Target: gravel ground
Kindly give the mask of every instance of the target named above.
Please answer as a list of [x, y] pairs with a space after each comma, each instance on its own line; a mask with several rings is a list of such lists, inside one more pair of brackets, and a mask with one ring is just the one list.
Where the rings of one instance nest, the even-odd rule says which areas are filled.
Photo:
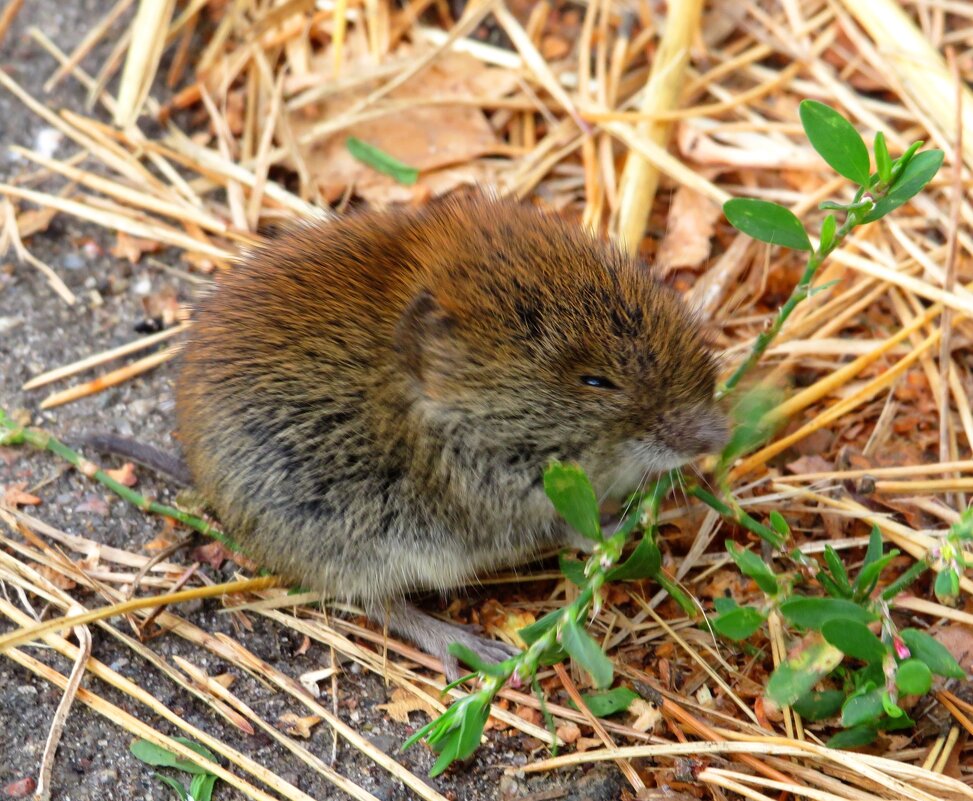
[[[0, 404], [6, 411], [25, 410], [33, 423], [69, 440], [95, 430], [133, 434], [146, 443], [172, 449], [174, 367], [167, 365], [110, 391], [45, 413], [37, 408], [47, 389], [24, 394], [22, 382], [42, 371], [132, 340], [146, 324], [146, 298], [168, 291], [189, 302], [194, 288], [160, 267], [133, 266], [111, 255], [112, 233], [58, 216], [46, 231], [27, 242], [35, 256], [52, 266], [79, 298], [72, 308], [53, 293], [39, 272], [0, 253]], [[0, 450], [0, 488], [22, 483], [44, 501], [34, 512], [43, 520], [66, 531], [135, 551], [159, 534], [164, 524], [111, 496], [49, 456], [20, 448]], [[131, 735], [77, 702], [66, 725], [54, 768], [54, 801], [165, 799], [173, 797], [128, 751]], [[621, 797], [621, 783], [613, 767], [527, 779], [503, 771], [528, 759], [532, 745], [521, 736], [494, 735], [469, 763], [430, 783], [456, 801], [525, 797], [596, 801]], [[49, 96], [40, 87], [53, 68], [53, 62], [26, 34], [33, 24], [68, 51], [112, 5], [106, 0], [28, 0], [0, 48], [0, 68], [52, 108], [83, 108], [84, 94], [75, 82], [66, 81]], [[190, 722], [240, 749], [319, 800], [346, 798], [263, 735], [241, 735], [98, 629], [92, 629], [95, 656], [149, 691]], [[35, 776], [60, 691], [6, 659], [0, 662], [0, 797], [10, 797], [20, 780]], [[340, 716], [421, 776], [432, 765], [432, 753], [420, 746], [398, 756], [398, 747], [411, 729], [387, 721], [375, 706], [387, 702], [389, 691], [379, 678], [349, 669], [340, 678], [338, 704]], [[293, 676], [327, 664], [327, 654], [317, 645], [297, 656], [298, 636], [254, 615], [252, 632], [233, 632], [229, 616], [217, 614], [216, 603], [178, 610], [208, 632], [224, 631], [236, 637], [259, 656]], [[237, 675], [233, 690], [267, 720], [275, 722], [285, 710], [303, 714], [296, 705], [172, 635], [152, 640], [151, 647], [166, 659], [179, 653], [212, 675], [228, 671]], [[1, 89], [2, 143], [42, 148], [58, 143], [53, 130]], [[415, 797], [404, 786], [350, 748], [339, 744], [335, 768], [381, 799], [395, 800]], [[88, 677], [84, 682], [99, 694], [166, 733], [176, 732], [128, 698]], [[164, 501], [171, 500], [171, 488], [141, 470], [139, 489]], [[331, 753], [331, 734], [323, 724], [316, 727], [308, 746], [327, 761]], [[25, 165], [3, 149], [0, 153], [0, 180], [22, 172]], [[67, 661], [30, 646], [27, 652], [67, 673]], [[213, 796], [219, 801], [244, 797], [223, 784]], [[84, 65], [97, 71], [106, 52], [102, 47]], [[98, 606], [100, 599], [75, 591], [81, 602]], [[74, 152], [64, 141], [53, 153], [60, 158]], [[160, 260], [176, 264], [177, 255], [161, 253]]]

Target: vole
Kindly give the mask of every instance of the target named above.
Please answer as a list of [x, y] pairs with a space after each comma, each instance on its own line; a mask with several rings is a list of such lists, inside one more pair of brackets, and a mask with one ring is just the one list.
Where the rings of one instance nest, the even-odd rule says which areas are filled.
[[543, 491], [543, 470], [554, 459], [578, 462], [589, 474], [599, 495], [631, 493], [647, 477], [719, 448], [726, 438], [726, 422], [714, 399], [716, 364], [696, 319], [675, 292], [656, 279], [646, 265], [563, 220], [517, 202], [476, 197], [433, 202], [422, 209], [358, 212], [337, 220], [302, 223], [245, 255], [199, 304], [177, 383], [178, 429], [190, 475], [232, 536], [261, 564], [310, 588], [363, 605], [370, 616], [442, 660], [452, 676], [458, 669], [446, 646], [459, 640], [488, 659], [506, 658], [508, 649], [418, 611], [404, 600], [413, 590], [447, 590], [574, 540]]

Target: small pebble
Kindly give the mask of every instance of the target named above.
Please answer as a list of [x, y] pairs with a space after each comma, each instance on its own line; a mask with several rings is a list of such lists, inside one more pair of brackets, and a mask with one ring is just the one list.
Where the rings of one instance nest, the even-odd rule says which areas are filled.
[[62, 260], [62, 265], [65, 269], [74, 271], [82, 269], [86, 267], [86, 261], [81, 255], [75, 252], [69, 252]]

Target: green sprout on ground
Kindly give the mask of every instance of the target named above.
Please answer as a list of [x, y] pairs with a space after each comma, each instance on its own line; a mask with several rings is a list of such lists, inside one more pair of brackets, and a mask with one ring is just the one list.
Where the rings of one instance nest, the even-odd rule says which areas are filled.
[[[955, 678], [966, 675], [944, 647], [919, 629], [894, 629], [887, 603], [931, 566], [922, 560], [876, 595], [883, 572], [898, 552], [884, 553], [880, 532], [873, 530], [864, 563], [852, 580], [836, 552], [828, 547], [822, 568], [797, 550], [786, 551], [791, 529], [779, 512], [771, 512], [766, 525], [746, 513], [733, 498], [726, 481], [730, 465], [769, 438], [778, 422], [771, 412], [778, 403], [772, 390], [756, 389], [743, 395], [734, 405], [732, 435], [714, 470], [723, 499], [676, 473], [661, 477], [636, 506], [641, 514], [628, 516], [608, 538], [601, 529], [597, 500], [586, 476], [579, 466], [554, 462], [544, 474], [545, 491], [562, 518], [595, 545], [585, 563], [561, 556], [561, 570], [578, 588], [576, 599], [519, 632], [527, 646], [520, 655], [490, 666], [457, 644], [450, 651], [474, 670], [480, 686], [410, 737], [403, 749], [423, 739], [439, 754], [430, 774], [434, 776], [473, 753], [480, 741], [492, 701], [507, 682], [532, 686], [540, 697], [537, 669], [570, 657], [590, 675], [594, 687], [606, 690], [613, 682], [612, 663], [584, 626], [600, 610], [602, 589], [607, 581], [650, 578], [663, 586], [691, 617], [698, 617], [695, 604], [663, 570], [657, 539], [660, 504], [676, 483], [730, 521], [760, 537], [795, 569], [780, 575], [760, 556], [728, 540], [726, 550], [743, 574], [753, 579], [767, 599], [762, 606], [740, 606], [731, 599], [720, 600], [710, 624], [717, 634], [740, 642], [757, 633], [774, 610], [804, 639], [797, 653], [773, 671], [766, 692], [772, 704], [789, 705], [811, 721], [841, 713], [843, 731], [830, 740], [838, 748], [870, 742], [880, 730], [913, 725], [897, 701], [901, 695], [924, 695], [931, 687], [933, 674]], [[851, 203], [823, 202], [828, 211], [815, 246], [802, 223], [790, 210], [769, 201], [741, 198], [725, 203], [724, 214], [735, 228], [761, 241], [808, 253], [802, 277], [769, 326], [757, 336], [747, 357], [717, 391], [718, 399], [730, 396], [759, 361], [798, 305], [826, 287], [812, 286], [820, 266], [855, 228], [876, 221], [908, 201], [932, 180], [945, 158], [939, 150], [920, 151], [920, 141], [892, 160], [881, 132], [874, 137], [874, 173], [866, 144], [850, 122], [823, 103], [807, 100], [800, 105], [801, 122], [811, 145], [834, 170], [858, 186]], [[965, 545], [973, 541], [973, 511], [968, 510], [947, 537], [937, 555], [936, 595], [941, 599], [958, 597]], [[621, 687], [608, 691], [611, 702], [600, 706], [606, 714], [624, 708], [637, 696]], [[793, 590], [809, 572], [827, 597], [796, 594]], [[629, 558], [617, 566], [635, 529], [644, 530]], [[828, 689], [814, 690], [825, 679], [832, 682]]]
[[[135, 757], [147, 765], [174, 769], [186, 773], [191, 777], [188, 789], [180, 780], [172, 776], [156, 772], [152, 776], [173, 791], [179, 801], [210, 801], [218, 777], [195, 763], [179, 757], [162, 747], [143, 739], [138, 739], [131, 744], [130, 751]], [[173, 740], [197, 753], [206, 759], [216, 763], [218, 759], [209, 749], [184, 737], [172, 737]]]

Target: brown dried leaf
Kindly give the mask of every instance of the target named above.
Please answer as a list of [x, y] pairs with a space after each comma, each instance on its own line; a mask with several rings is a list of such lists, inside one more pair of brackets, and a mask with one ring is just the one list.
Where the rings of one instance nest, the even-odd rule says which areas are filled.
[[396, 688], [391, 695], [389, 703], [378, 705], [377, 708], [384, 711], [394, 721], [405, 724], [409, 724], [409, 714], [414, 711], [422, 711], [432, 718], [438, 717], [440, 713], [437, 708], [424, 699], [402, 688]]
[[57, 587], [63, 590], [71, 590], [77, 587], [77, 583], [64, 574], [49, 566], [32, 563], [32, 567], [40, 574]]
[[792, 474], [797, 475], [803, 475], [811, 473], [828, 472], [834, 469], [833, 463], [817, 454], [813, 454], [800, 457], [790, 462], [786, 465], [786, 469]]
[[658, 707], [641, 698], [637, 698], [632, 701], [627, 710], [630, 714], [635, 716], [635, 720], [630, 724], [633, 729], [640, 732], [646, 732], [655, 729], [662, 720], [661, 712]]
[[146, 543], [143, 547], [144, 551], [155, 552], [162, 551], [170, 547], [179, 540], [172, 531], [164, 531], [155, 538]]
[[[414, 105], [377, 119], [353, 125], [311, 145], [302, 147], [301, 154], [313, 178], [326, 196], [334, 196], [349, 186], [372, 204], [382, 205], [394, 202], [412, 202], [430, 193], [440, 194], [460, 185], [484, 181], [483, 166], [470, 162], [495, 148], [498, 140], [483, 111], [472, 106], [450, 105]], [[389, 101], [447, 95], [500, 97], [512, 91], [518, 83], [513, 72], [488, 67], [470, 56], [447, 52], [426, 69], [390, 94]], [[348, 151], [345, 142], [353, 135], [421, 172], [419, 183], [414, 186], [404, 186], [355, 159]], [[322, 120], [337, 118], [378, 85], [367, 84], [336, 95], [321, 103], [314, 115], [309, 118], [299, 111], [289, 118], [298, 140]], [[354, 59], [349, 52], [349, 67], [357, 61], [364, 63], [372, 57], [363, 53]], [[330, 49], [315, 56], [314, 62], [329, 63]], [[409, 55], [403, 46], [395, 55]], [[315, 69], [325, 75], [326, 69]], [[442, 170], [435, 179], [430, 176]]]
[[289, 712], [283, 714], [278, 721], [278, 728], [291, 736], [300, 737], [306, 739], [310, 737], [312, 728], [322, 720], [321, 716], [312, 715], [301, 717], [293, 713]]
[[224, 561], [233, 557], [233, 553], [226, 548], [221, 542], [214, 540], [203, 545], [196, 547], [192, 552], [191, 557], [195, 561], [210, 565], [215, 570], [220, 568]]
[[674, 194], [668, 217], [666, 233], [658, 252], [657, 263], [663, 274], [682, 268], [699, 268], [709, 256], [711, 251], [711, 240], [715, 231], [715, 224], [721, 214], [719, 206], [710, 198], [682, 185]]
[[576, 743], [581, 736], [581, 729], [574, 723], [566, 723], [556, 728], [556, 734], [558, 738], [562, 743], [569, 744]]
[[132, 487], [136, 485], [138, 481], [134, 464], [130, 462], [126, 462], [119, 468], [104, 471], [109, 477], [127, 487]]
[[14, 508], [21, 506], [36, 506], [42, 503], [40, 498], [25, 491], [26, 483], [19, 483], [6, 486], [4, 494], [4, 504], [9, 507]]
[[114, 257], [127, 259], [131, 264], [137, 264], [144, 253], [155, 253], [163, 247], [158, 241], [132, 236], [120, 231], [117, 235], [116, 244], [109, 250]]

